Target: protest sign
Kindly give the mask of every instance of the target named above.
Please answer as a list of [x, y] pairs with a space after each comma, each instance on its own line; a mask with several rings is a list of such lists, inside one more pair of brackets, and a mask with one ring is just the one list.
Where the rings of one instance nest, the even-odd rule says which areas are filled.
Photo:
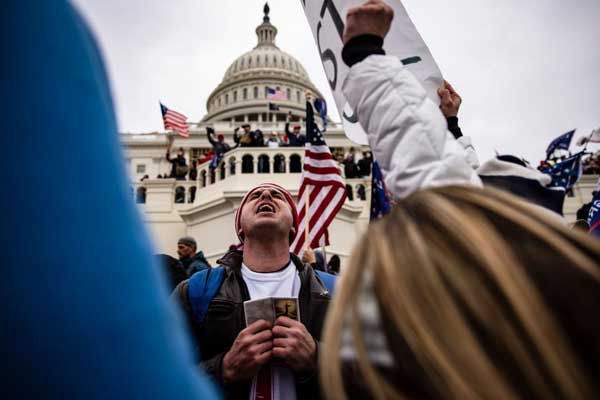
[[[360, 125], [353, 111], [348, 104], [341, 89], [349, 69], [343, 62], [341, 55], [343, 47], [343, 35], [346, 15], [349, 9], [362, 4], [365, 0], [300, 0], [303, 6], [321, 57], [327, 78], [331, 87], [337, 108], [343, 122], [345, 132], [349, 139], [359, 144], [367, 144], [366, 134]], [[398, 57], [408, 69], [412, 72], [425, 88], [430, 99], [439, 104], [437, 89], [443, 85], [442, 75], [428, 48], [399, 0], [388, 0], [387, 4], [394, 9], [394, 17], [391, 28], [385, 39], [384, 48], [387, 54]]]

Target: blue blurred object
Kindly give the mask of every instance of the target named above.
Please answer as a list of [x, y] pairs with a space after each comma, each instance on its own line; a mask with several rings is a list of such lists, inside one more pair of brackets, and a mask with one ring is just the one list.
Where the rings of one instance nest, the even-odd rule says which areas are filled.
[[391, 202], [386, 189], [382, 173], [377, 161], [374, 160], [372, 168], [371, 202], [370, 222], [381, 218], [389, 213], [392, 208]]
[[0, 355], [3, 398], [86, 399], [209, 399], [217, 397], [213, 387], [193, 364], [192, 353], [179, 315], [169, 301], [165, 281], [152, 257], [152, 248], [132, 200], [125, 176], [110, 91], [101, 57], [87, 26], [66, 0], [24, 1], [2, 1], [1, 23], [3, 60], [0, 67], [2, 73], [0, 104], [4, 114], [0, 124], [2, 151], [2, 257]]

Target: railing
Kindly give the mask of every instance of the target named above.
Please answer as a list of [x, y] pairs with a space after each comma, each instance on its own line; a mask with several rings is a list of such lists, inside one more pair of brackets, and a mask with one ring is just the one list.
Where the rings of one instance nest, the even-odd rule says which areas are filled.
[[[277, 180], [278, 176], [292, 178], [296, 174], [299, 184], [303, 166], [304, 147], [282, 147], [278, 148], [258, 147], [250, 147], [246, 148], [238, 148], [227, 152], [216, 168], [210, 168], [210, 160], [198, 166], [197, 181], [167, 179], [161, 180], [150, 180], [146, 182], [139, 182], [132, 184], [132, 197], [137, 203], [146, 204], [147, 188], [159, 186], [163, 188], [162, 194], [171, 189], [171, 202], [175, 204], [191, 204], [205, 189], [235, 177], [249, 175], [272, 174], [269, 179]], [[367, 201], [370, 197], [370, 178], [361, 179], [347, 179], [346, 184], [348, 201]], [[343, 176], [343, 167], [340, 168]]]

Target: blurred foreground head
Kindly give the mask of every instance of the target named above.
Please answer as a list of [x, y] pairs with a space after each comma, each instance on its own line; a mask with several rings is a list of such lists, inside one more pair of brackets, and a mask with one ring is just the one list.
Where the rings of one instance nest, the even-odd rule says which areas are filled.
[[[447, 187], [420, 191], [399, 202], [392, 213], [371, 227], [356, 249], [349, 265], [342, 277], [326, 324], [321, 372], [324, 383], [328, 381], [330, 398], [342, 398], [345, 390], [349, 397], [453, 399], [491, 398], [598, 398], [597, 373], [600, 369], [600, 323], [596, 317], [600, 302], [600, 242], [585, 234], [571, 230], [544, 213], [510, 195], [495, 190], [460, 187]], [[344, 380], [347, 371], [355, 372], [354, 379]]]

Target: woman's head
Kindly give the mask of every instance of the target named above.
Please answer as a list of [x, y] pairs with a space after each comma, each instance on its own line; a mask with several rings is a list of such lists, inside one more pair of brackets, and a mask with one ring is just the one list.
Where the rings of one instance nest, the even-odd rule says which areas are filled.
[[[600, 242], [579, 232], [573, 232], [543, 211], [502, 192], [464, 187], [447, 187], [420, 191], [400, 201], [390, 215], [370, 227], [367, 240], [361, 241], [343, 275], [326, 325], [323, 378], [333, 383], [331, 393], [341, 394], [340, 355], [342, 327], [352, 331], [352, 349], [357, 360], [357, 370], [375, 397], [460, 398], [585, 398], [590, 395], [592, 371], [600, 365], [600, 340], [595, 340], [600, 325], [595, 316], [600, 305]], [[370, 362], [360, 305], [370, 301], [377, 305], [389, 354], [393, 360], [393, 381], [382, 378], [381, 370]]]

